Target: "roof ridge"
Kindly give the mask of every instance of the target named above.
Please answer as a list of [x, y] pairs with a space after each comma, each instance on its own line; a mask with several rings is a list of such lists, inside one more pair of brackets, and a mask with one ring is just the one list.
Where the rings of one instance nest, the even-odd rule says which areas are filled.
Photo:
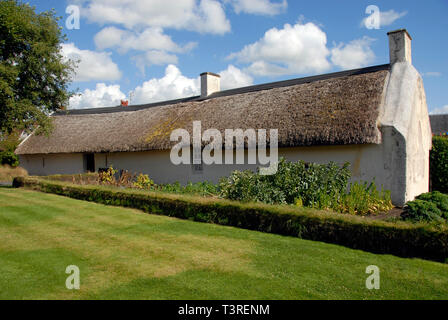
[[148, 108], [197, 101], [202, 101], [222, 97], [259, 91], [291, 86], [340, 77], [358, 75], [390, 69], [390, 64], [385, 64], [381, 65], [373, 66], [325, 74], [292, 79], [261, 84], [226, 90], [216, 92], [206, 97], [196, 96], [172, 100], [162, 101], [153, 103], [127, 106], [127, 107], [118, 106], [112, 107], [95, 108], [81, 109], [72, 109], [56, 112], [52, 115], [58, 116], [65, 115], [105, 114], [103, 113], [129, 112], [143, 110]]

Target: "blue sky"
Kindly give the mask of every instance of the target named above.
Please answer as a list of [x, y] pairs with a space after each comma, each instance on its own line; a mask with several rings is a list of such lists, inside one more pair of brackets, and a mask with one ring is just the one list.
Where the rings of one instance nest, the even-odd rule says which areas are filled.
[[[72, 87], [80, 93], [70, 100], [70, 108], [104, 107], [117, 105], [121, 99], [131, 99], [132, 104], [152, 102], [199, 94], [199, 74], [204, 71], [221, 73], [223, 89], [326, 73], [366, 66], [383, 64], [389, 62], [387, 31], [405, 27], [413, 38], [413, 63], [423, 76], [429, 111], [448, 113], [448, 58], [448, 0], [408, 1], [317, 0], [313, 1], [271, 0], [57, 0], [28, 1], [38, 12], [54, 8], [61, 19], [60, 24], [68, 38], [62, 49], [64, 56], [81, 61]], [[374, 5], [381, 10], [379, 29], [367, 28], [363, 20], [370, 15], [365, 12], [368, 5]], [[67, 28], [66, 22], [73, 26], [73, 16], [65, 11], [71, 4], [80, 9], [79, 29]]]

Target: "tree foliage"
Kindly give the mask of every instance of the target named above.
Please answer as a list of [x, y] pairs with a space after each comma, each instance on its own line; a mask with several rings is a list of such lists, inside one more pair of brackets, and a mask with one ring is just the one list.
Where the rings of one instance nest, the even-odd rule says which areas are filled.
[[48, 132], [51, 128], [50, 113], [62, 108], [67, 102], [70, 95], [68, 85], [71, 80], [73, 66], [71, 62], [65, 61], [60, 52], [60, 43], [65, 40], [62, 29], [58, 24], [59, 19], [53, 10], [40, 13], [36, 13], [35, 8], [18, 0], [1, 0], [0, 5], [0, 134], [6, 135], [15, 130], [23, 130], [30, 132], [39, 126], [39, 132]]
[[19, 130], [15, 130], [8, 134], [4, 134], [0, 135], [0, 152], [3, 151], [7, 151], [14, 152], [18, 145], [19, 145], [21, 137], [21, 133]]
[[430, 172], [432, 184], [432, 191], [439, 191], [444, 193], [448, 193], [448, 138], [438, 136], [434, 136], [432, 142], [433, 146], [430, 155]]

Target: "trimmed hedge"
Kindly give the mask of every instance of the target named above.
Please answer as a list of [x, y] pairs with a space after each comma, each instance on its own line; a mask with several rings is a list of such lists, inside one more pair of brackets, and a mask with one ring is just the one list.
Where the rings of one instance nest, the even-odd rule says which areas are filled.
[[290, 206], [278, 206], [255, 203], [243, 203], [227, 200], [150, 192], [93, 186], [82, 186], [27, 177], [15, 179], [13, 185], [17, 187], [25, 187], [44, 192], [57, 194], [81, 200], [91, 201], [103, 204], [128, 207], [142, 210], [146, 212], [196, 221], [212, 223], [283, 235], [293, 236], [305, 239], [330, 243], [381, 254], [392, 254], [403, 257], [418, 257], [438, 261], [445, 262], [448, 257], [448, 229], [441, 227], [437, 228], [430, 225], [401, 222], [394, 223], [381, 221], [376, 221], [354, 216], [337, 214], [330, 211], [321, 211]]
[[405, 207], [405, 213], [402, 215], [403, 219], [408, 220], [420, 222], [421, 221], [429, 222], [446, 223], [448, 222], [448, 195], [441, 193], [437, 191], [433, 191], [433, 192], [421, 194], [413, 201], [408, 202]]

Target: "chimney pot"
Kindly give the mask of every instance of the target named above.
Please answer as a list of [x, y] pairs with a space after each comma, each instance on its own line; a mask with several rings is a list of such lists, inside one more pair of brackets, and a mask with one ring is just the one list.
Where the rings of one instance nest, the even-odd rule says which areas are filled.
[[389, 46], [390, 60], [390, 64], [393, 64], [397, 62], [407, 62], [412, 64], [412, 53], [411, 46], [412, 38], [409, 34], [406, 29], [401, 29], [393, 31], [386, 33], [389, 37]]
[[214, 73], [206, 72], [205, 72], [200, 75], [201, 79], [201, 98], [206, 97], [216, 92], [220, 92], [220, 75]]

